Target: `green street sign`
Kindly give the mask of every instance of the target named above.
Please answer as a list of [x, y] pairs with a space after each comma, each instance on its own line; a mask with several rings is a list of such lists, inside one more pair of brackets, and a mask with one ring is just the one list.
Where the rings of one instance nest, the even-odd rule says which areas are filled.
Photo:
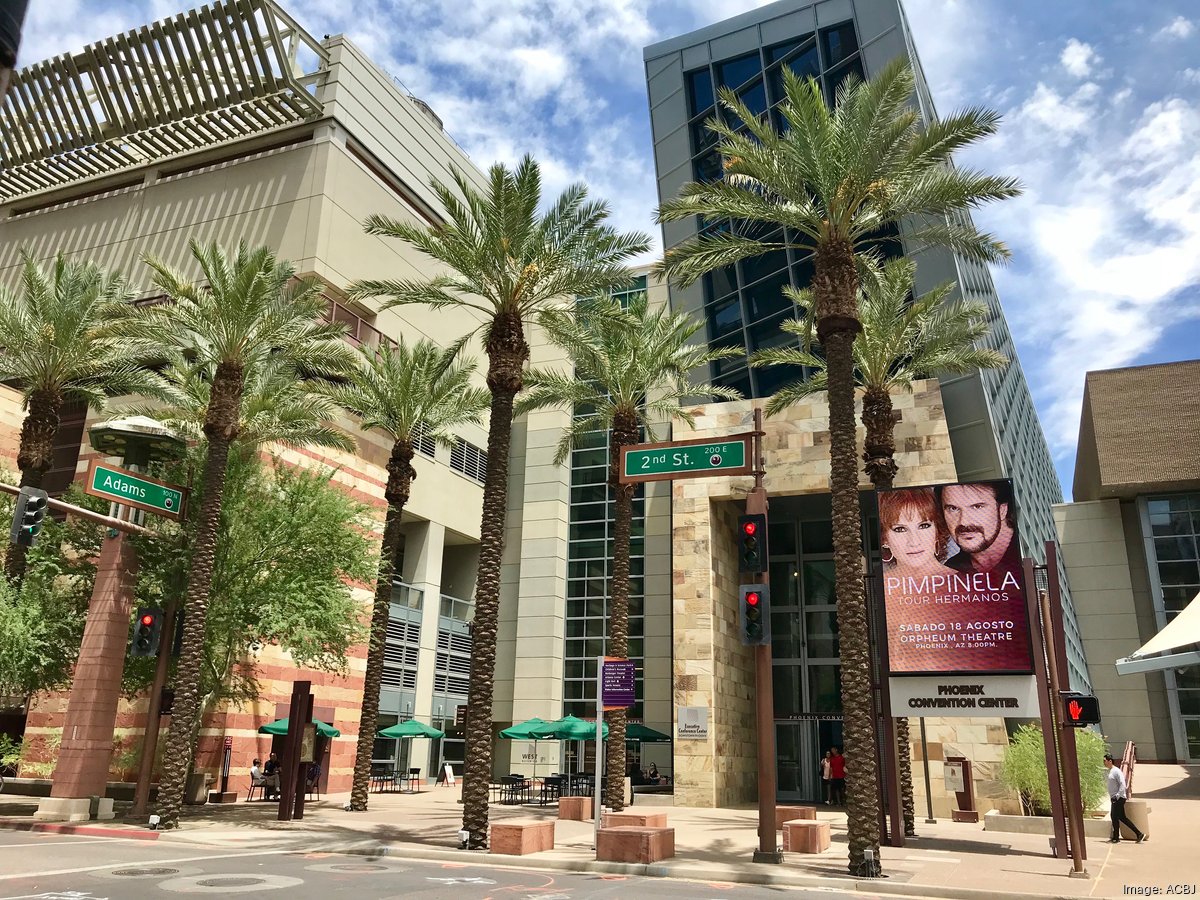
[[168, 484], [138, 473], [93, 461], [85, 485], [85, 493], [176, 520], [181, 519], [186, 498], [186, 489], [180, 486]]
[[638, 445], [623, 448], [619, 478], [620, 483], [630, 483], [714, 475], [738, 475], [751, 474], [753, 470], [752, 460], [753, 432], [725, 437], [700, 440]]

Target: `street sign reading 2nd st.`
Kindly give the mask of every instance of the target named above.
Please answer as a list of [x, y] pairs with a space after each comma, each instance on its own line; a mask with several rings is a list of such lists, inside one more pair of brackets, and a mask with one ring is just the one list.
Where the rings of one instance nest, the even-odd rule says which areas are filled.
[[181, 518], [186, 498], [186, 489], [117, 467], [93, 461], [84, 485], [85, 493], [176, 520]]
[[622, 448], [619, 482], [628, 483], [714, 475], [740, 475], [751, 474], [753, 470], [752, 459], [753, 433], [745, 433], [718, 438], [637, 445]]

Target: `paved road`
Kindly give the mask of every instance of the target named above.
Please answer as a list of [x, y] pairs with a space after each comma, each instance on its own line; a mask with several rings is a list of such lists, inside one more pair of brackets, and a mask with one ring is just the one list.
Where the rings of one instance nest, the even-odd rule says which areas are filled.
[[645, 897], [708, 900], [758, 898], [785, 894], [790, 898], [830, 898], [839, 892], [790, 890], [750, 886], [528, 870], [312, 852], [191, 847], [168, 841], [148, 841], [0, 831], [0, 900], [27, 898], [86, 900], [120, 900], [188, 894], [224, 895], [249, 894], [263, 896], [277, 890], [280, 898], [356, 898], [453, 898], [457, 900], [562, 900]]

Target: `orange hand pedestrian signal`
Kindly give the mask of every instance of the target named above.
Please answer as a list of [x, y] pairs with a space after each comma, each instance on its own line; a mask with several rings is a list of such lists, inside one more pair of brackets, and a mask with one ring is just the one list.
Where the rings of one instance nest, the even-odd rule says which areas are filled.
[[1064, 693], [1062, 697], [1064, 704], [1060, 707], [1062, 718], [1062, 724], [1071, 727], [1082, 727], [1100, 723], [1100, 712], [1097, 697], [1073, 693]]

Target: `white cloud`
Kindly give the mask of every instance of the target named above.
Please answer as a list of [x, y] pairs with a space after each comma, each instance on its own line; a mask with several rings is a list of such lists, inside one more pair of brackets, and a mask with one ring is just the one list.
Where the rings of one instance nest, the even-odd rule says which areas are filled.
[[1185, 39], [1189, 37], [1195, 30], [1195, 26], [1193, 22], [1182, 16], [1178, 16], [1155, 34], [1155, 38], [1160, 40]]
[[1200, 68], [1185, 68], [1181, 74], [1183, 79], [1186, 83], [1195, 84], [1200, 84]]
[[1071, 95], [1065, 97], [1040, 81], [1033, 93], [1017, 111], [1017, 118], [1034, 123], [1052, 133], [1057, 142], [1065, 142], [1088, 129], [1094, 107], [1090, 102], [1100, 94], [1098, 86], [1090, 82], [1083, 85]]
[[1064, 68], [1072, 75], [1078, 78], [1083, 78], [1088, 76], [1094, 65], [1100, 63], [1100, 58], [1089, 44], [1081, 42], [1074, 38], [1070, 38], [1060, 54], [1060, 61]]

